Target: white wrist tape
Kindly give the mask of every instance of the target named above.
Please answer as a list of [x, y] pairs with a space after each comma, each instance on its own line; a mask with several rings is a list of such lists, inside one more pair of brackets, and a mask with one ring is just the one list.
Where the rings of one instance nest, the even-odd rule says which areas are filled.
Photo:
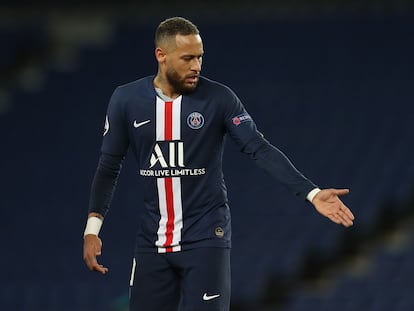
[[101, 219], [97, 217], [93, 216], [88, 218], [86, 226], [84, 233], [84, 236], [91, 234], [98, 236], [102, 225], [103, 223], [102, 219]]
[[321, 190], [322, 189], [317, 188], [315, 188], [309, 192], [306, 198], [307, 198], [308, 201], [312, 203], [312, 202], [314, 198]]

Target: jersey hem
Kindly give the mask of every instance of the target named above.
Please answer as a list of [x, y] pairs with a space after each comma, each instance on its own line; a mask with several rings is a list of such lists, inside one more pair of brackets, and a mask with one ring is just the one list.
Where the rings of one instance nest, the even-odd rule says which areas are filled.
[[[219, 243], [216, 241], [201, 241], [203, 242], [199, 242], [184, 244], [182, 244], [180, 250], [173, 252], [177, 252], [184, 251], [196, 248], [205, 248], [209, 247], [220, 248], [231, 248], [231, 241], [227, 241], [225, 242]], [[134, 251], [135, 254], [140, 253], [166, 253], [164, 252], [160, 252], [158, 247], [141, 247], [137, 246]]]

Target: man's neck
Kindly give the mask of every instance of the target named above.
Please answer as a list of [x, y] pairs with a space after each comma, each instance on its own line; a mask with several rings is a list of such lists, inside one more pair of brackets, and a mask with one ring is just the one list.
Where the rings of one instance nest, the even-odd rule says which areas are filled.
[[163, 101], [168, 102], [172, 101], [175, 99], [168, 96], [163, 93], [162, 89], [161, 89], [157, 87], [155, 87], [155, 90], [159, 98], [160, 97]]
[[[171, 98], [169, 99], [174, 99], [182, 95], [172, 90], [172, 88], [164, 78], [158, 73], [153, 82], [155, 89], [156, 89], [160, 90], [162, 94], [166, 97]], [[157, 93], [159, 93], [158, 90]]]

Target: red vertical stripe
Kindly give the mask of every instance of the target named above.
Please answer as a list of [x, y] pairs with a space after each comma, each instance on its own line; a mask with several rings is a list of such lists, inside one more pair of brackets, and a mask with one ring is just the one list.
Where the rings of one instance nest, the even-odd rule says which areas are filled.
[[173, 116], [172, 109], [173, 103], [172, 101], [170, 102], [165, 102], [165, 121], [164, 132], [165, 130], [164, 137], [165, 135], [164, 139], [168, 141], [168, 140], [172, 140], [172, 120]]
[[166, 226], [166, 241], [164, 245], [166, 248], [167, 253], [172, 251], [172, 250], [171, 246], [173, 238], [174, 222], [174, 216], [175, 218], [174, 211], [173, 191], [172, 184], [172, 178], [166, 178], [164, 179], [165, 183], [166, 201], [167, 210], [167, 214], [168, 218]]

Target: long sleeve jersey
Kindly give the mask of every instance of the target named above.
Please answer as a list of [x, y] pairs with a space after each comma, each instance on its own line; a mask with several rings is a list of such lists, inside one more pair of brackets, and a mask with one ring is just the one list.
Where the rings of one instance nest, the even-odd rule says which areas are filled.
[[149, 76], [121, 86], [115, 90], [108, 105], [100, 160], [93, 181], [90, 201], [89, 212], [95, 212], [105, 215], [109, 208], [123, 159], [130, 148], [137, 162], [144, 189], [143, 215], [138, 226], [136, 245], [136, 252], [174, 252], [197, 247], [223, 247], [227, 248], [231, 246], [231, 222], [226, 189], [222, 169], [222, 159], [225, 135], [231, 136], [242, 152], [248, 154], [258, 165], [295, 194], [303, 198], [316, 186], [299, 172], [282, 152], [267, 141], [257, 129], [255, 123], [233, 91], [224, 85], [201, 76], [197, 88], [192, 92], [170, 100], [163, 99], [157, 93], [153, 84], [154, 76]]

